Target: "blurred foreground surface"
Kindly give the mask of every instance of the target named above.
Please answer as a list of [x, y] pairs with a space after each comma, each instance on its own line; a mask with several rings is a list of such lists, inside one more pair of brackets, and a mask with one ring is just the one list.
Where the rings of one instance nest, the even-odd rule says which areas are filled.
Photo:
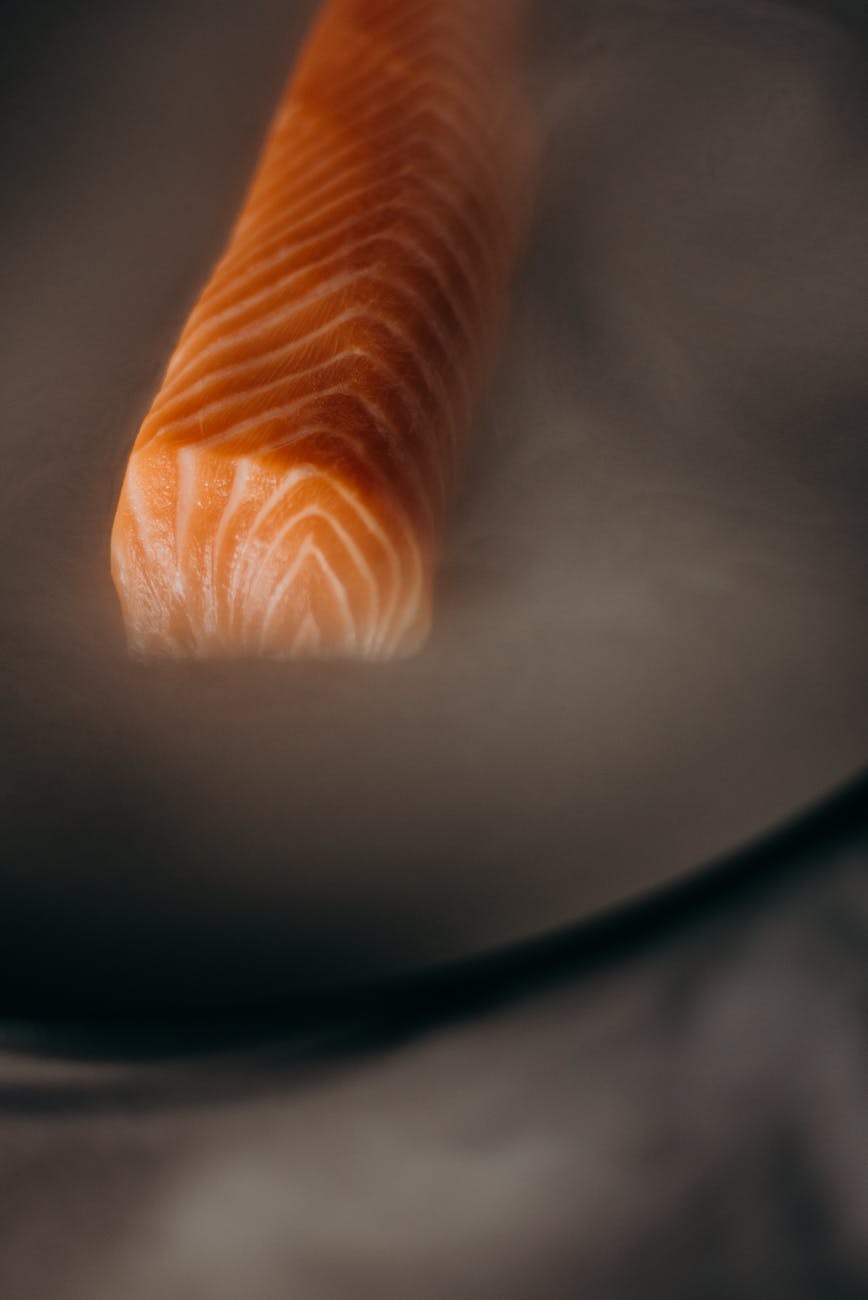
[[57, 1029], [30, 1027], [30, 1044], [0, 1050], [0, 1294], [20, 1300], [278, 1300], [480, 1300], [769, 1300], [858, 1300], [868, 1289], [868, 1116], [864, 1011], [868, 985], [868, 819], [852, 800], [848, 816], [826, 822], [692, 908], [595, 949], [563, 954], [553, 963], [439, 999], [386, 999], [356, 1024], [297, 1035], [276, 1017], [270, 1026], [151, 1027], [176, 1047], [148, 1046], [129, 1025], [94, 1038], [66, 1030], [66, 1060]]

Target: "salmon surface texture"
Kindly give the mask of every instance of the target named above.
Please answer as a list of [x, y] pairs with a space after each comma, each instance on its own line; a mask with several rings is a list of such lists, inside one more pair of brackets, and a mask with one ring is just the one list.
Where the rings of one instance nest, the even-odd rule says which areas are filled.
[[187, 322], [130, 456], [112, 533], [112, 572], [134, 654], [396, 657], [422, 645], [430, 626], [433, 582], [444, 519], [465, 453], [475, 405], [503, 313], [508, 280], [526, 224], [527, 136], [519, 88], [520, 24], [504, 0], [328, 0], [272, 124], [251, 188], [225, 251]]

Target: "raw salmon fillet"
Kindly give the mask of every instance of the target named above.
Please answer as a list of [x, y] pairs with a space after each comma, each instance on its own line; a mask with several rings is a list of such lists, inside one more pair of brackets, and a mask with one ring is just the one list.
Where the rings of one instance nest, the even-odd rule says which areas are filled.
[[391, 656], [413, 652], [425, 639], [431, 619], [433, 581], [444, 519], [465, 451], [472, 416], [526, 220], [527, 131], [520, 103], [519, 26], [507, 0], [328, 0], [272, 124], [253, 183], [223, 256], [192, 311], [130, 456], [112, 533], [112, 568], [132, 652], [149, 655]]

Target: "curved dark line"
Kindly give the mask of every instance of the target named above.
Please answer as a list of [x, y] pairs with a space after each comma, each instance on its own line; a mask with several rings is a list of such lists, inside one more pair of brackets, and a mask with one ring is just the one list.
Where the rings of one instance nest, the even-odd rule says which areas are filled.
[[[581, 923], [520, 945], [511, 945], [461, 962], [383, 980], [353, 990], [341, 989], [196, 1016], [140, 1016], [122, 1021], [101, 1017], [85, 1022], [71, 1018], [0, 1022], [0, 1048], [18, 1054], [24, 1078], [0, 1084], [0, 1112], [35, 1114], [159, 1108], [166, 1105], [214, 1103], [238, 1096], [283, 1092], [352, 1053], [387, 1048], [441, 1025], [484, 1013], [519, 998], [533, 996], [553, 984], [637, 960], [692, 927], [750, 899], [771, 899], [784, 882], [816, 868], [815, 854], [868, 845], [868, 776], [867, 772], [743, 850], [709, 864], [697, 873]], [[51, 1060], [61, 1067], [60, 1080], [42, 1081], [38, 1075]], [[83, 1079], [61, 1077], [78, 1066], [86, 1071]], [[28, 1060], [34, 1077], [25, 1075]]]

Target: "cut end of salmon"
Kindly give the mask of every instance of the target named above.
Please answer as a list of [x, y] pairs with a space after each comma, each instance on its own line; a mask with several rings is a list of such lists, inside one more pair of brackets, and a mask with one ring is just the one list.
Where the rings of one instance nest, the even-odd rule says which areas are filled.
[[113, 531], [112, 566], [133, 653], [143, 656], [237, 656], [392, 658], [417, 651], [429, 633], [436, 554], [472, 428], [472, 415], [500, 326], [509, 277], [527, 222], [523, 95], [518, 91], [522, 0], [327, 0], [279, 107], [244, 204], [224, 252], [188, 318], [132, 452]]
[[238, 457], [195, 446], [161, 447], [152, 443], [135, 451], [130, 459], [112, 534], [112, 573], [121, 601], [130, 652], [140, 657], [292, 657], [391, 659], [412, 654], [424, 644], [431, 621], [433, 557], [423, 554], [417, 535], [395, 510], [386, 513], [337, 468], [300, 463], [288, 471], [260, 456]]

